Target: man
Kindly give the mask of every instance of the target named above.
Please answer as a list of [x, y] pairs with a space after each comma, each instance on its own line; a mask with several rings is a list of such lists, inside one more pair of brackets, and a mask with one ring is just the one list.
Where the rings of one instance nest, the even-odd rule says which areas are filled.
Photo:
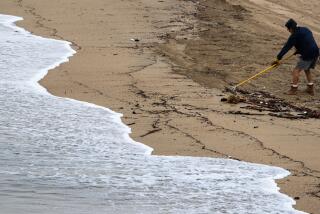
[[277, 66], [282, 58], [292, 47], [296, 48], [295, 54], [299, 54], [300, 56], [299, 60], [297, 64], [292, 73], [292, 85], [290, 90], [285, 94], [291, 95], [295, 95], [297, 94], [300, 72], [303, 71], [305, 72], [307, 80], [307, 87], [306, 92], [313, 96], [314, 94], [314, 86], [310, 69], [314, 69], [319, 55], [319, 49], [316, 43], [312, 33], [309, 29], [305, 27], [301, 27], [297, 26], [297, 24], [293, 19], [289, 19], [285, 25], [291, 34], [286, 43], [280, 52], [277, 56], [277, 60], [272, 63], [272, 65], [276, 64]]

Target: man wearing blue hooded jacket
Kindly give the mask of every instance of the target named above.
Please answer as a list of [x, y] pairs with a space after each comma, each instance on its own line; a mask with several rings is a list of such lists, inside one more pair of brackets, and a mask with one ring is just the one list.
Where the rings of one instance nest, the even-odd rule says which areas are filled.
[[292, 85], [290, 90], [285, 94], [291, 95], [295, 95], [297, 94], [299, 78], [301, 71], [305, 72], [307, 80], [307, 87], [306, 92], [311, 95], [314, 95], [314, 86], [310, 69], [314, 69], [319, 56], [319, 49], [311, 31], [305, 27], [301, 27], [297, 26], [297, 24], [293, 19], [289, 19], [285, 25], [291, 34], [286, 43], [281, 50], [277, 56], [277, 60], [272, 63], [278, 65], [280, 61], [287, 52], [293, 47], [295, 47], [296, 51], [295, 53], [301, 55], [298, 62], [292, 73]]

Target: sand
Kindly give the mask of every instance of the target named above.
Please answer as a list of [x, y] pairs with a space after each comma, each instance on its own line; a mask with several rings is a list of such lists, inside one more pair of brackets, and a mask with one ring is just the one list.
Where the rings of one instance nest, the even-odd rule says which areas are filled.
[[[311, 213], [320, 213], [320, 131], [319, 120], [314, 119], [302, 120], [290, 120], [261, 115], [234, 115], [227, 112], [240, 110], [240, 105], [231, 105], [220, 102], [224, 86], [245, 78], [265, 67], [272, 61], [289, 34], [282, 26], [289, 16], [295, 18], [302, 24], [311, 27], [318, 41], [320, 37], [319, 5], [316, 0], [305, 2], [297, 0], [276, 1], [270, 0], [246, 1], [232, 1], [233, 6], [224, 0], [198, 1], [166, 0], [153, 1], [147, 0], [124, 0], [120, 1], [102, 0], [1, 0], [0, 5], [0, 13], [22, 16], [25, 20], [19, 24], [35, 34], [70, 41], [77, 53], [70, 61], [51, 71], [40, 83], [52, 94], [63, 97], [68, 97], [101, 105], [123, 114], [123, 121], [132, 128], [132, 138], [154, 148], [154, 155], [178, 155], [232, 158], [250, 162], [279, 166], [288, 169], [293, 175], [278, 181], [281, 191], [297, 200], [296, 208]], [[288, 88], [290, 81], [290, 71], [294, 64], [294, 58], [277, 70], [247, 85], [248, 89], [264, 89], [300, 105], [308, 105], [315, 109], [319, 108], [320, 89], [314, 98], [299, 92], [299, 96], [287, 97], [281, 93]], [[315, 82], [319, 89], [319, 68], [315, 72]]]

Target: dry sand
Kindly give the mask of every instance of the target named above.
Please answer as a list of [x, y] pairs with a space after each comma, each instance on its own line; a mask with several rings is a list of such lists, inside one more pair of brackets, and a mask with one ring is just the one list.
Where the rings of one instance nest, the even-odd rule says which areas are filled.
[[[169, 0], [53, 0], [0, 0], [0, 13], [22, 16], [26, 20], [18, 24], [39, 35], [71, 41], [77, 53], [70, 61], [50, 72], [41, 82], [52, 94], [86, 101], [107, 107], [124, 114], [123, 121], [132, 128], [132, 137], [136, 140], [151, 146], [155, 149], [154, 153], [160, 155], [185, 155], [233, 158], [240, 160], [278, 166], [288, 169], [292, 175], [278, 182], [282, 191], [297, 200], [296, 208], [311, 213], [320, 213], [320, 131], [319, 120], [290, 120], [263, 116], [227, 114], [229, 110], [239, 110], [240, 105], [228, 105], [220, 102], [222, 87], [231, 82], [236, 82], [251, 75], [267, 65], [275, 56], [288, 35], [282, 24], [290, 17], [296, 18], [301, 24], [311, 27], [319, 42], [320, 24], [319, 4], [317, 0], [303, 2], [299, 0], [285, 0], [280, 2], [273, 0], [233, 0], [232, 5], [223, 0], [201, 0], [197, 1]], [[249, 84], [248, 89], [266, 89], [279, 96], [287, 89], [294, 59], [278, 70]], [[302, 105], [306, 104], [319, 109], [319, 94], [313, 98], [302, 94], [293, 98], [283, 97]], [[318, 68], [315, 82], [320, 89]], [[132, 42], [131, 38], [138, 38], [140, 42]]]

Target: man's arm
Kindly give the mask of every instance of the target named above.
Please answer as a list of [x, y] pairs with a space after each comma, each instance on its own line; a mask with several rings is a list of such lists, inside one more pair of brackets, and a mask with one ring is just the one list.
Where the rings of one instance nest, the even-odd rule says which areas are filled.
[[296, 38], [295, 35], [291, 35], [286, 43], [283, 47], [282, 49], [277, 56], [277, 59], [280, 60], [281, 60], [284, 55], [294, 46], [296, 42]]

